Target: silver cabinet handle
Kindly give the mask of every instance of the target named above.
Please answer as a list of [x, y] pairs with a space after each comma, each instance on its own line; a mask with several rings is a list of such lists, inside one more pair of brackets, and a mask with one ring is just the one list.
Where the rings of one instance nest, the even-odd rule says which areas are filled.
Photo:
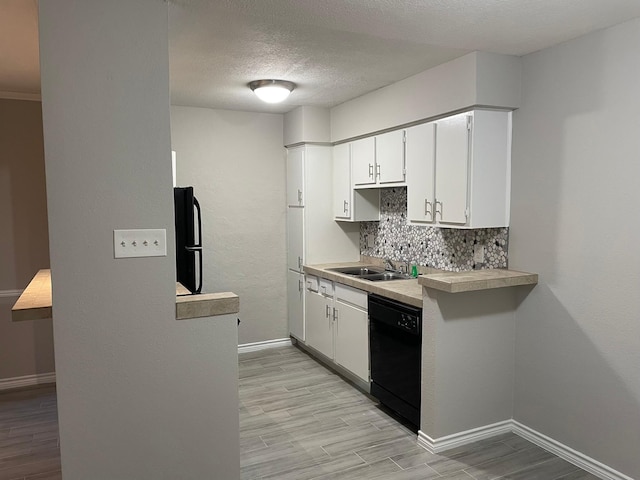
[[338, 320], [338, 309], [334, 308], [333, 309], [333, 320], [336, 321]]
[[302, 290], [302, 285], [303, 283], [301, 278], [298, 283], [299, 283], [299, 292], [303, 291]]
[[[442, 219], [443, 204], [441, 201], [437, 201], [437, 198], [434, 202], [434, 208], [435, 206], [434, 212], [434, 216], [439, 213]], [[438, 210], [438, 203], [440, 206], [440, 210]]]
[[369, 177], [374, 178], [373, 169], [374, 164], [373, 166], [373, 164], [369, 164]]
[[380, 166], [378, 163], [376, 166], [376, 173], [378, 178], [380, 178]]
[[328, 305], [326, 305], [325, 317], [328, 318], [330, 317], [330, 306]]
[[302, 259], [299, 255], [298, 257], [298, 268], [301, 269], [302, 267]]
[[424, 209], [425, 217], [430, 215], [432, 219], [433, 217], [433, 215], [431, 210], [430, 209], [432, 205], [431, 202], [428, 201], [428, 199], [425, 199], [425, 211]]
[[302, 191], [299, 189], [297, 190], [298, 194], [298, 203], [301, 204], [302, 204]]
[[343, 212], [346, 214], [348, 211], [348, 203], [345, 199], [343, 202]]

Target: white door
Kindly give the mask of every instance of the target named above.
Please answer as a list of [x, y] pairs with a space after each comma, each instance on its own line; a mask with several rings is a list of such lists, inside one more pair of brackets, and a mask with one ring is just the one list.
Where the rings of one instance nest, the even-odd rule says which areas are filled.
[[306, 344], [312, 347], [329, 358], [333, 360], [333, 322], [332, 315], [331, 300], [318, 293], [305, 290], [305, 310]]
[[427, 123], [406, 129], [405, 157], [407, 173], [407, 213], [409, 221], [413, 221], [430, 223], [434, 221], [434, 195], [435, 141], [435, 135], [436, 127], [435, 123]]
[[304, 158], [305, 154], [304, 147], [296, 147], [287, 150], [287, 206], [303, 206], [304, 204], [303, 192], [304, 178]]
[[375, 167], [375, 137], [369, 137], [351, 142], [351, 154], [353, 183], [356, 185], [376, 184]]
[[336, 300], [335, 305], [336, 312], [335, 333], [335, 361], [339, 364], [365, 381], [369, 382], [369, 358], [368, 315], [366, 311]]
[[333, 209], [335, 218], [342, 218], [349, 219], [351, 216], [352, 202], [351, 197], [352, 187], [351, 183], [350, 160], [350, 144], [341, 144], [333, 147]]
[[304, 275], [290, 270], [287, 270], [287, 287], [288, 309], [288, 316], [289, 334], [301, 341], [305, 342], [304, 327]]
[[287, 262], [288, 268], [295, 271], [302, 272], [302, 268], [304, 263], [304, 207], [287, 207]]
[[467, 198], [468, 192], [469, 146], [470, 136], [467, 121], [470, 116], [466, 114], [460, 114], [438, 121], [436, 133], [436, 168], [435, 205], [436, 217], [441, 223], [464, 224], [468, 221], [466, 215], [468, 204]]
[[404, 140], [404, 130], [398, 130], [376, 136], [375, 143], [376, 173], [378, 183], [382, 184], [387, 183], [401, 183], [405, 181], [404, 165], [405, 161]]

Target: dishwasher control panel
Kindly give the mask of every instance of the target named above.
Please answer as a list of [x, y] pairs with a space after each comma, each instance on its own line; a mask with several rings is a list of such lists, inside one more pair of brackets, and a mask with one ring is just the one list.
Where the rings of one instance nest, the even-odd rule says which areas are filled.
[[397, 326], [406, 331], [413, 333], [418, 333], [418, 324], [419, 320], [416, 316], [408, 314], [402, 313], [400, 317], [397, 321]]

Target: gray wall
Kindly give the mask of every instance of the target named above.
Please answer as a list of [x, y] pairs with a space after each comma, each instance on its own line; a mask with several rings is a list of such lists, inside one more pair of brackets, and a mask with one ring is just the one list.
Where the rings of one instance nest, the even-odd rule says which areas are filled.
[[514, 113], [512, 209], [510, 236], [510, 268], [539, 272], [541, 281], [517, 309], [515, 419], [634, 478], [640, 478], [640, 297], [640, 223], [638, 219], [640, 166], [640, 65], [638, 49], [640, 42], [640, 20], [631, 21], [524, 57], [522, 108]]
[[49, 267], [48, 235], [41, 102], [0, 99], [0, 379], [54, 372], [53, 338], [51, 320], [15, 323], [11, 321], [11, 308], [17, 299], [17, 293], [24, 288], [39, 269]]
[[[40, 49], [51, 263], [53, 278], [53, 309], [62, 466], [65, 480], [93, 479], [238, 478], [236, 360], [235, 318], [226, 315], [224, 336], [212, 319], [175, 321], [175, 266], [171, 166], [168, 49], [168, 6], [163, 0], [112, 1], [92, 0], [40, 1]], [[113, 259], [113, 230], [122, 228], [166, 228], [169, 254], [165, 257]]]
[[178, 185], [193, 185], [202, 209], [204, 256], [204, 292], [233, 291], [240, 296], [240, 312], [239, 343], [242, 344], [288, 337], [286, 308], [285, 165], [285, 151], [282, 145], [283, 131], [283, 115], [243, 112], [172, 106], [171, 111], [172, 148], [177, 156], [176, 180]]

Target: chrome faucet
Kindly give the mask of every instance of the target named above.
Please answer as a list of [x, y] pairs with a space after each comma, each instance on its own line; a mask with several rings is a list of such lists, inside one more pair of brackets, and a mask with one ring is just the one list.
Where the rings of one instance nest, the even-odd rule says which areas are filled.
[[391, 260], [387, 258], [388, 259], [384, 259], [385, 265], [385, 269], [391, 271], [396, 271], [396, 268], [394, 264]]

